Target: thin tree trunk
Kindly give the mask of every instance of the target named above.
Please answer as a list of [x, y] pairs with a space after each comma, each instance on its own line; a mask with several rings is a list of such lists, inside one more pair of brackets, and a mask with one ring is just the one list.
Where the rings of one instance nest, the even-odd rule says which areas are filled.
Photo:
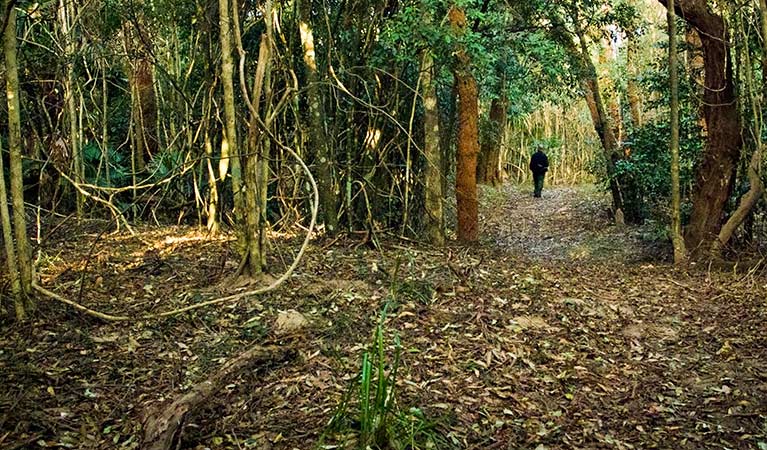
[[[477, 156], [479, 152], [478, 129], [478, 84], [471, 71], [471, 59], [464, 48], [456, 51], [457, 63], [454, 72], [455, 80], [458, 96], [458, 131], [456, 177], [456, 188], [458, 227], [458, 240], [466, 242], [473, 242], [478, 240], [479, 235], [478, 212], [478, 202], [476, 178]], [[465, 33], [467, 19], [464, 11], [454, 5], [449, 12], [450, 23], [454, 33], [459, 36]]]
[[10, 170], [10, 186], [13, 210], [13, 225], [16, 244], [16, 252], [19, 277], [24, 304], [24, 311], [29, 312], [34, 306], [31, 297], [33, 272], [31, 254], [31, 249], [27, 234], [24, 203], [22, 157], [21, 124], [19, 98], [19, 85], [17, 59], [16, 16], [16, 10], [11, 0], [4, 0], [3, 5], [3, 11], [8, 11], [8, 20], [3, 36], [4, 55], [6, 74], [6, 96], [8, 108], [8, 131]]
[[401, 234], [404, 236], [408, 227], [410, 226], [410, 208], [411, 184], [413, 168], [412, 147], [413, 137], [413, 129], [415, 121], [416, 109], [418, 103], [418, 99], [421, 95], [421, 89], [423, 78], [423, 70], [419, 70], [416, 86], [413, 95], [413, 99], [411, 106], [408, 125], [406, 150], [405, 153], [405, 169], [402, 214]]
[[443, 205], [442, 176], [442, 155], [440, 147], [440, 138], [438, 101], [434, 76], [434, 65], [433, 58], [429, 50], [423, 50], [421, 68], [423, 84], [424, 119], [424, 155], [426, 162], [426, 166], [424, 170], [425, 198], [425, 212], [424, 235], [434, 246], [443, 246], [445, 242]]
[[[693, 208], [685, 238], [687, 246], [693, 254], [706, 253], [712, 249], [705, 247], [715, 239], [721, 229], [724, 207], [732, 190], [734, 175], [740, 155], [742, 140], [740, 132], [740, 122], [734, 88], [733, 68], [728, 47], [729, 34], [723, 17], [712, 12], [705, 0], [677, 0], [674, 6], [677, 14], [698, 30], [703, 48], [705, 72], [704, 113], [707, 129], [707, 141], [702, 162], [696, 172], [696, 188], [693, 193]], [[668, 5], [667, 0], [659, 0], [664, 5]]]
[[109, 137], [108, 120], [109, 116], [108, 105], [107, 70], [108, 66], [106, 59], [101, 59], [102, 71], [102, 158], [105, 174], [106, 186], [111, 187], [111, 174], [109, 148]]
[[[617, 143], [623, 142], [623, 128], [622, 124], [623, 120], [621, 111], [620, 98], [616, 90], [614, 81], [610, 78], [607, 69], [597, 78], [605, 80], [601, 87], [606, 96], [607, 109], [615, 138]], [[612, 39], [608, 38], [602, 42], [602, 51], [600, 55], [600, 63], [605, 67], [614, 63], [617, 56], [617, 50], [614, 46]]]
[[688, 26], [685, 32], [686, 52], [686, 71], [688, 74], [690, 85], [693, 87], [694, 95], [690, 96], [690, 100], [695, 100], [694, 108], [698, 113], [698, 123], [702, 131], [703, 136], [707, 136], [707, 128], [706, 119], [703, 108], [703, 98], [705, 91], [704, 84], [705, 86], [705, 66], [702, 43], [697, 30], [693, 26]]
[[[265, 267], [266, 244], [265, 233], [265, 225], [266, 193], [268, 186], [268, 169], [269, 147], [268, 138], [262, 135], [257, 123], [258, 117], [254, 116], [250, 119], [248, 155], [246, 159], [245, 174], [247, 217], [247, 225], [248, 259], [244, 273], [250, 276], [256, 276], [262, 273]], [[252, 102], [256, 113], [258, 113], [261, 93], [269, 82], [268, 75], [271, 69], [271, 52], [269, 38], [265, 32], [261, 38], [258, 60], [255, 77]]]
[[[219, 16], [220, 40], [222, 57], [221, 70], [221, 77], [224, 94], [224, 105], [225, 127], [224, 136], [222, 140], [221, 152], [222, 166], [219, 171], [224, 175], [227, 171], [227, 167], [231, 166], [231, 174], [235, 213], [235, 221], [239, 224], [244, 224], [244, 204], [242, 196], [242, 172], [237, 138], [235, 101], [234, 96], [231, 24], [229, 13], [229, 0], [219, 0]], [[246, 248], [246, 243], [239, 239], [239, 246], [243, 252]]]
[[440, 115], [440, 139], [441, 157], [442, 165], [441, 169], [442, 192], [447, 194], [448, 190], [448, 176], [453, 170], [453, 164], [455, 160], [453, 152], [456, 134], [454, 130], [457, 130], [457, 88], [454, 82], [450, 87], [448, 99], [443, 110], [444, 114]]
[[685, 245], [682, 233], [680, 203], [681, 205], [680, 184], [679, 137], [679, 93], [676, 24], [676, 19], [673, 9], [674, 0], [668, 0], [669, 4], [667, 16], [669, 43], [669, 59], [670, 105], [670, 122], [671, 132], [670, 141], [671, 163], [672, 199], [671, 209], [672, 215], [671, 232], [674, 251], [674, 260], [676, 265], [681, 265], [685, 263], [687, 258]]
[[307, 98], [309, 109], [310, 144], [314, 150], [317, 166], [317, 181], [320, 192], [320, 209], [327, 233], [332, 235], [338, 231], [338, 223], [337, 190], [333, 178], [333, 166], [334, 160], [330, 150], [330, 144], [325, 132], [322, 93], [320, 89], [311, 17], [311, 0], [301, 0], [298, 7], [300, 16], [299, 23], [299, 29], [303, 53], [304, 66], [306, 70], [307, 84]]
[[142, 57], [135, 62], [133, 78], [135, 83], [137, 99], [136, 97], [137, 102], [135, 111], [137, 115], [135, 123], [137, 127], [136, 134], [140, 141], [142, 150], [139, 160], [141, 165], [139, 168], [143, 169], [152, 156], [158, 149], [157, 122], [157, 99], [155, 89], [154, 75], [152, 65], [148, 58]]
[[[261, 271], [267, 270], [267, 262], [266, 258], [268, 247], [268, 238], [267, 233], [269, 225], [267, 216], [268, 190], [270, 174], [269, 164], [271, 157], [271, 140], [265, 135], [258, 149], [258, 169], [256, 182], [258, 197], [258, 252], [261, 258], [258, 262]], [[272, 50], [274, 46], [274, 7], [273, 0], [264, 0], [265, 35], [267, 45], [263, 54], [259, 53], [259, 65], [263, 62], [265, 66], [263, 86], [264, 94], [264, 123], [274, 132], [270, 118], [274, 112], [272, 75], [273, 61]], [[254, 86], [254, 95], [261, 95], [258, 91]], [[258, 97], [253, 101], [258, 102]], [[258, 79], [253, 83], [258, 83]]]
[[[66, 77], [64, 81], [64, 94], [66, 101], [67, 119], [69, 127], [69, 144], [72, 160], [74, 179], [79, 183], [83, 183], [82, 162], [82, 156], [77, 123], [77, 105], [75, 91], [74, 57], [75, 49], [73, 33], [74, 3], [61, 0], [58, 6], [58, 11], [61, 33], [65, 42], [66, 60]], [[84, 204], [84, 197], [77, 189], [75, 191], [77, 217], [82, 217]]]
[[219, 197], [217, 180], [213, 165], [213, 146], [211, 141], [210, 132], [206, 128], [205, 133], [204, 143], [208, 176], [209, 197], [206, 214], [207, 218], [207, 223], [206, 227], [209, 232], [214, 235], [218, 234], [220, 230], [218, 218], [218, 211]]
[[21, 321], [26, 318], [26, 313], [24, 296], [21, 287], [18, 269], [17, 257], [13, 237], [13, 233], [8, 206], [8, 199], [5, 181], [5, 175], [2, 153], [2, 143], [0, 140], [0, 217], [2, 224], [3, 239], [5, 248], [7, 265], [16, 316], [17, 320]]
[[152, 63], [144, 47], [149, 39], [142, 38], [144, 32], [141, 28], [141, 15], [131, 23], [124, 26], [125, 46], [128, 57], [128, 74], [131, 96], [131, 108], [133, 145], [134, 149], [134, 163], [138, 171], [144, 171], [147, 162], [147, 158], [156, 152], [158, 147], [157, 134], [157, 102], [155, 93], [154, 78]]

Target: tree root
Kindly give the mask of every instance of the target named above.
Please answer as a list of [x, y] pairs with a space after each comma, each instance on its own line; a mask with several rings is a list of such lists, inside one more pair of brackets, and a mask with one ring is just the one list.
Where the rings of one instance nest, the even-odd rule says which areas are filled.
[[187, 417], [192, 414], [210, 399], [235, 376], [256, 365], [284, 362], [294, 359], [297, 354], [296, 349], [273, 346], [265, 347], [257, 345], [242, 353], [226, 363], [215, 373], [205, 380], [193, 386], [189, 392], [178, 397], [167, 406], [149, 409], [142, 422], [143, 428], [143, 435], [141, 448], [145, 450], [167, 450], [175, 448], [179, 445]]

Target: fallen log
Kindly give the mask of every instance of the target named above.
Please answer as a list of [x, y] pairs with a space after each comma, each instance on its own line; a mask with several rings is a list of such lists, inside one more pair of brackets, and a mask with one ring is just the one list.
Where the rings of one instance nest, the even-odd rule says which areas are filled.
[[293, 348], [271, 346], [267, 347], [255, 346], [224, 364], [219, 370], [204, 381], [194, 385], [190, 391], [176, 399], [166, 407], [157, 409], [147, 414], [142, 422], [143, 428], [142, 450], [168, 450], [177, 448], [187, 417], [205, 403], [236, 375], [251, 367], [272, 362], [278, 363], [294, 359], [297, 353]]

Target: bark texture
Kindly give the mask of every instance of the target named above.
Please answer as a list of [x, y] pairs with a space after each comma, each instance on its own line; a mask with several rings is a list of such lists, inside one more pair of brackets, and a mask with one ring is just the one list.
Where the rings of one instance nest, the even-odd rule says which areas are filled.
[[602, 145], [612, 198], [614, 212], [617, 218], [623, 216], [623, 197], [620, 184], [615, 175], [615, 164], [621, 157], [618, 146], [618, 141], [613, 128], [610, 117], [607, 113], [601, 93], [596, 69], [590, 55], [584, 34], [579, 31], [578, 36], [580, 43], [580, 53], [574, 46], [570, 40], [571, 51], [579, 55], [582, 72], [581, 84], [591, 116], [593, 125]]
[[[76, 15], [75, 6], [73, 2], [60, 1], [58, 9], [59, 24], [65, 48], [67, 64], [64, 88], [66, 101], [67, 119], [69, 127], [69, 145], [71, 152], [73, 169], [69, 172], [74, 174], [74, 179], [79, 183], [83, 182], [84, 169], [78, 125], [78, 109], [74, 66], [75, 52], [75, 45], [73, 37], [73, 22]], [[82, 216], [84, 205], [84, 196], [77, 190], [75, 194], [76, 202], [76, 209], [78, 217]]]
[[478, 134], [478, 87], [475, 78], [470, 74], [463, 74], [457, 79], [459, 102], [458, 110], [459, 124], [457, 145], [456, 189], [458, 216], [458, 240], [472, 242], [477, 240], [479, 232], [478, 217], [478, 202], [476, 176], [477, 156], [479, 151]]
[[[764, 104], [766, 90], [764, 83], [757, 93], [751, 70], [745, 70], [746, 85], [744, 89], [749, 94], [751, 110], [753, 114], [753, 134], [756, 139], [756, 147], [752, 155], [747, 172], [750, 187], [748, 192], [742, 197], [738, 207], [723, 226], [712, 245], [712, 257], [721, 257], [722, 251], [732, 238], [737, 230], [746, 220], [764, 193], [764, 186], [761, 175], [762, 171], [762, 160], [764, 152], [764, 145], [761, 134], [763, 121], [759, 112]], [[760, 21], [762, 36], [767, 36], [767, 0], [760, 0]], [[762, 51], [762, 74], [767, 73], [767, 43], [763, 42]], [[745, 67], [752, 67], [749, 49], [745, 49]], [[742, 35], [746, 34], [741, 30]]]
[[614, 81], [610, 77], [607, 68], [609, 64], [617, 58], [618, 50], [615, 43], [609, 36], [602, 39], [602, 50], [599, 56], [600, 65], [605, 68], [598, 76], [601, 85], [600, 87], [606, 99], [607, 111], [611, 120], [610, 121], [616, 141], [619, 143], [623, 141], [623, 119], [621, 111], [620, 97], [616, 89]]
[[671, 135], [670, 139], [672, 194], [672, 202], [671, 206], [672, 212], [671, 230], [675, 264], [679, 265], [684, 264], [687, 258], [685, 244], [682, 234], [681, 211], [680, 176], [679, 141], [679, 91], [677, 59], [677, 47], [676, 24], [673, 9], [674, 0], [669, 0], [669, 9], [667, 15], [667, 21], [669, 40], [669, 79], [671, 95], [670, 106], [670, 119]]
[[5, 172], [2, 155], [2, 146], [0, 141], [0, 218], [2, 225], [2, 233], [6, 257], [6, 264], [9, 276], [14, 303], [14, 307], [17, 320], [24, 320], [26, 317], [26, 310], [18, 270], [18, 266], [16, 253], [13, 236], [13, 231], [8, 206], [8, 201], [5, 177]]
[[232, 187], [234, 200], [236, 222], [242, 224], [243, 210], [242, 187], [242, 173], [237, 136], [233, 76], [232, 40], [231, 25], [228, 0], [219, 0], [219, 27], [222, 58], [221, 67], [221, 78], [224, 95], [224, 102], [225, 129], [221, 149], [221, 165], [220, 170], [223, 179], [227, 171], [227, 163], [231, 168]]
[[[674, 6], [675, 13], [698, 30], [702, 45], [704, 62], [704, 78], [703, 111], [707, 127], [707, 140], [702, 162], [696, 172], [696, 187], [693, 193], [693, 209], [685, 235], [687, 246], [694, 255], [709, 252], [708, 247], [721, 229], [724, 206], [732, 190], [734, 175], [740, 155], [741, 142], [740, 123], [735, 94], [732, 63], [727, 45], [729, 35], [724, 19], [710, 10], [705, 0], [678, 0]], [[667, 0], [659, 0], [664, 6], [668, 6]]]
[[143, 29], [143, 20], [141, 14], [137, 14], [136, 18], [124, 27], [126, 49], [129, 59], [129, 83], [131, 90], [131, 108], [135, 153], [135, 162], [137, 170], [143, 170], [147, 162], [158, 149], [157, 126], [157, 101], [154, 88], [154, 75], [151, 54], [151, 49], [147, 48], [150, 42]]
[[156, 134], [157, 124], [157, 106], [154, 88], [154, 76], [151, 62], [143, 57], [133, 62], [133, 72], [131, 77], [135, 94], [133, 108], [136, 143], [137, 147], [137, 160], [140, 170], [144, 168], [147, 162], [158, 149], [158, 143]]
[[[262, 273], [266, 267], [266, 233], [267, 229], [266, 216], [268, 180], [269, 173], [268, 166], [270, 150], [270, 143], [259, 127], [260, 111], [259, 107], [261, 94], [267, 89], [270, 83], [271, 61], [271, 43], [269, 33], [262, 33], [254, 84], [251, 113], [248, 135], [248, 154], [245, 160], [244, 174], [245, 198], [245, 238], [246, 248], [243, 271], [245, 275], [253, 277]], [[267, 6], [272, 4], [267, 0]], [[267, 101], [267, 115], [269, 102]], [[243, 73], [240, 79], [244, 79]]]
[[[458, 218], [458, 240], [466, 242], [473, 242], [478, 240], [479, 231], [478, 218], [478, 202], [476, 178], [477, 156], [479, 152], [478, 127], [478, 86], [476, 80], [471, 72], [471, 59], [464, 49], [459, 49], [456, 54], [457, 59], [456, 68], [454, 72], [455, 82], [458, 98], [458, 127], [457, 150], [456, 181], [457, 214]], [[454, 6], [450, 11], [449, 15], [450, 23], [454, 33], [459, 36], [463, 34], [467, 25], [464, 11]]]

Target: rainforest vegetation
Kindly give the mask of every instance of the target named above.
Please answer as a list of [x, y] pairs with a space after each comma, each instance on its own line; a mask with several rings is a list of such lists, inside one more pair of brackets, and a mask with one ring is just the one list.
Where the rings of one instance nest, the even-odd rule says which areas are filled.
[[[767, 95], [767, 0], [1, 0], [2, 65], [0, 79], [6, 95], [0, 106], [0, 450], [44, 448], [113, 449], [557, 449], [572, 448], [767, 449], [767, 266], [767, 207], [764, 184]], [[534, 198], [529, 158], [540, 149], [549, 161], [542, 198]]]

